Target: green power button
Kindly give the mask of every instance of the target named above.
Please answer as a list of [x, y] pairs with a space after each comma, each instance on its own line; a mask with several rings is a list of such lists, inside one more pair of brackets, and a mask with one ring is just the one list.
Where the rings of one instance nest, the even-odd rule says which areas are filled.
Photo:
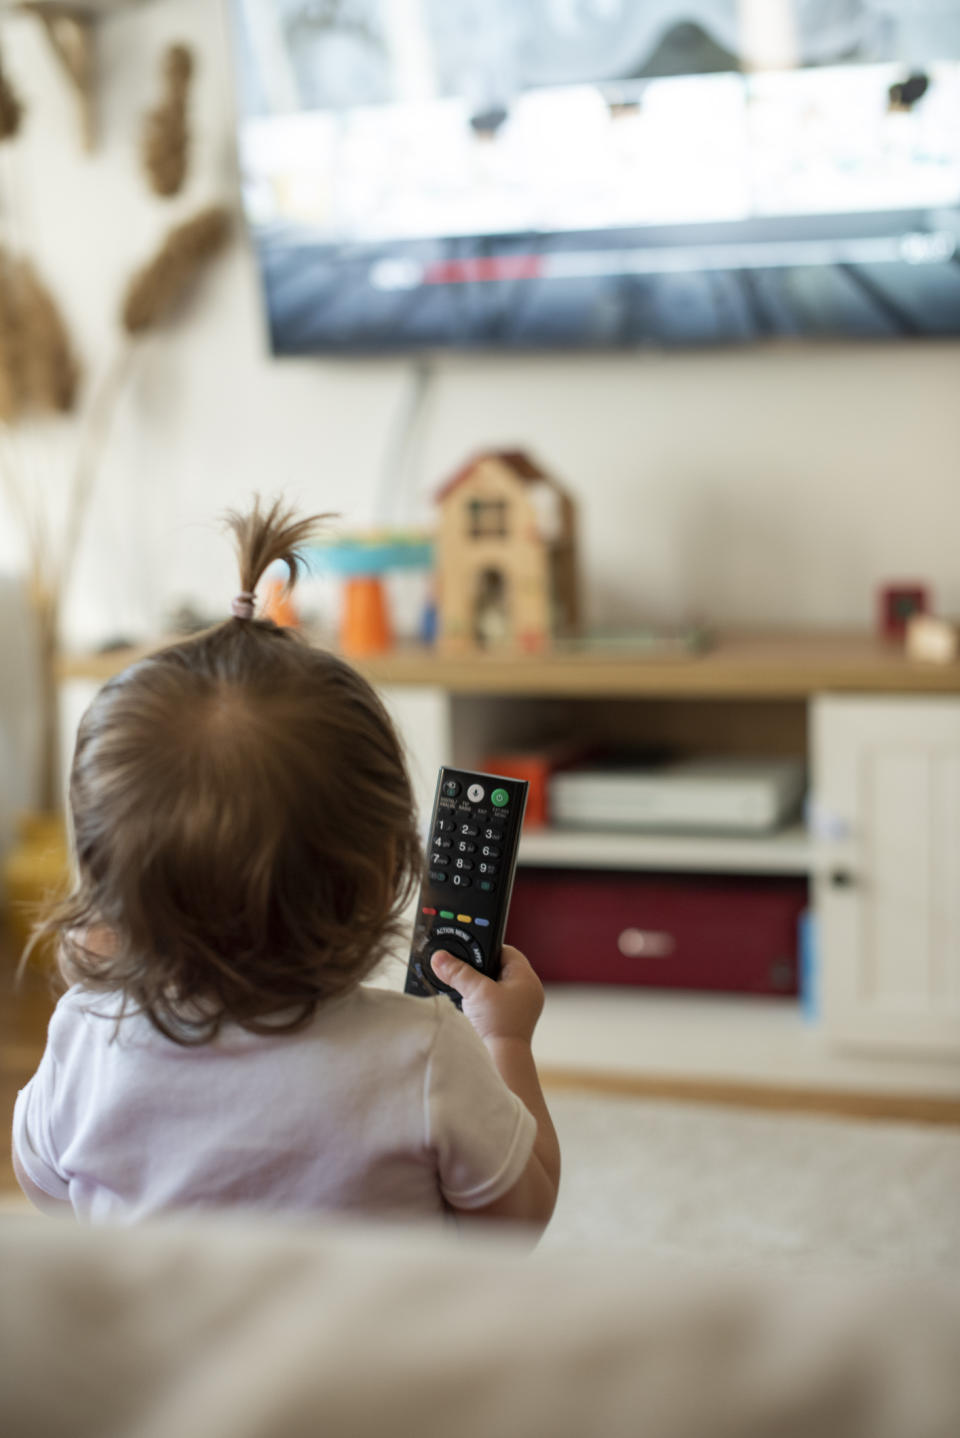
[[504, 788], [496, 788], [491, 795], [491, 800], [494, 806], [499, 807], [506, 807], [509, 802], [509, 794]]

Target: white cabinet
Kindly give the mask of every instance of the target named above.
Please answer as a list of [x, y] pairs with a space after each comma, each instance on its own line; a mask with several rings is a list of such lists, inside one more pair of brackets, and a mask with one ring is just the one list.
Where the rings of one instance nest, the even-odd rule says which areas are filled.
[[960, 1054], [960, 700], [953, 698], [849, 698], [820, 697], [813, 701], [812, 755], [815, 814], [823, 832], [822, 865], [815, 881], [825, 1034], [830, 1041], [878, 1050]]
[[[524, 836], [520, 862], [568, 867], [806, 874], [810, 879], [819, 939], [822, 1009], [820, 1023], [806, 1021], [799, 1007], [779, 1001], [616, 990], [554, 989], [538, 1034], [538, 1057], [551, 1069], [718, 1080], [881, 1093], [960, 1093], [960, 697], [818, 696], [809, 699], [809, 757], [819, 831], [809, 834], [800, 828], [747, 841], [721, 837], [618, 835], [542, 830]], [[531, 718], [512, 695], [460, 701], [439, 686], [398, 684], [381, 688], [406, 742], [422, 815], [429, 807], [440, 762], [478, 763], [491, 736], [496, 743]]]

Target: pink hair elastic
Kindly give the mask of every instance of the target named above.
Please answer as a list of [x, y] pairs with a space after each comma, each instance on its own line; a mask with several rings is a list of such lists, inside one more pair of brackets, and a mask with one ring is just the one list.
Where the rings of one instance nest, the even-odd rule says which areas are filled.
[[241, 592], [232, 600], [231, 609], [233, 617], [243, 620], [248, 620], [254, 618], [255, 608], [255, 594], [251, 592]]

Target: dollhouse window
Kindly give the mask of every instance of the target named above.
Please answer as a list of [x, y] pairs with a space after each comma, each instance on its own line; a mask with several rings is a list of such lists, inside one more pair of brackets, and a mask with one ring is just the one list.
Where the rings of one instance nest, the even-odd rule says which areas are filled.
[[505, 500], [471, 500], [468, 507], [469, 537], [474, 538], [505, 538], [507, 534], [507, 505]]

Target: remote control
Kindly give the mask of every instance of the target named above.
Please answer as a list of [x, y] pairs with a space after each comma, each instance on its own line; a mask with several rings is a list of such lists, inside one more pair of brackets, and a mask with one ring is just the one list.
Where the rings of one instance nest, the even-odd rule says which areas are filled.
[[430, 966], [430, 956], [442, 948], [493, 978], [500, 976], [500, 956], [515, 872], [519, 839], [528, 790], [528, 782], [444, 766], [440, 769], [427, 841], [427, 868], [419, 896], [405, 991], [423, 997], [445, 992], [460, 1008], [460, 995], [437, 978]]

